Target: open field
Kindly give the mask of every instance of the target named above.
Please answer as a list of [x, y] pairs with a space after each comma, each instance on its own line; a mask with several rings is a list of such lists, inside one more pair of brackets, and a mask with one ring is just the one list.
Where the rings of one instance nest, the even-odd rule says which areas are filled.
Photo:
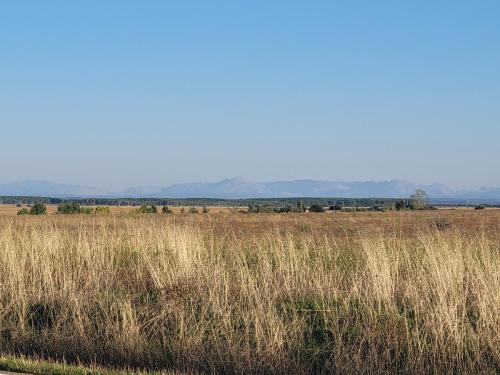
[[308, 214], [242, 214], [226, 209], [205, 214], [129, 215], [114, 207], [112, 215], [77, 215], [15, 216], [16, 207], [0, 207], [0, 350], [5, 353], [19, 353], [114, 367], [205, 372], [285, 373], [476, 372], [498, 373], [500, 369], [500, 210], [457, 210]]

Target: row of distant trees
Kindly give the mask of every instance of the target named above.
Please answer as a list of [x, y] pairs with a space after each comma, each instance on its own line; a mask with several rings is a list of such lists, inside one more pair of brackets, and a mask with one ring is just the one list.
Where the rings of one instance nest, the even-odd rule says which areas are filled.
[[[158, 213], [158, 209], [156, 205], [143, 205], [136, 210], [137, 213], [150, 214], [154, 214]], [[172, 209], [168, 206], [166, 205], [162, 207], [161, 212], [164, 214], [169, 214], [173, 213]], [[197, 208], [193, 207], [189, 207], [187, 211], [189, 213], [197, 213], [199, 212]], [[203, 206], [202, 209], [202, 213], [208, 213], [209, 209], [205, 206]], [[181, 213], [185, 213], [186, 211], [186, 210], [183, 206], [181, 209]]]
[[[427, 193], [423, 190], [419, 189], [406, 200], [384, 201], [379, 205], [374, 205], [370, 207], [351, 207], [347, 208], [341, 205], [335, 204], [327, 207], [327, 209], [337, 211], [345, 210], [356, 211], [363, 211], [367, 209], [374, 211], [384, 211], [388, 209], [401, 210], [418, 210], [430, 208]], [[271, 204], [253, 205], [249, 205], [248, 213], [302, 213], [307, 212], [320, 213], [326, 211], [325, 206], [321, 204], [311, 204], [308, 208], [303, 201], [297, 201], [294, 205], [289, 204], [285, 206], [276, 206]], [[58, 205], [57, 210], [57, 214], [90, 214], [94, 213], [103, 214], [109, 214], [111, 209], [107, 206], [98, 206], [94, 208], [82, 206], [78, 201], [67, 201]], [[43, 203], [37, 203], [27, 208], [22, 208], [18, 211], [18, 215], [43, 215], [47, 213], [47, 206]], [[153, 204], [144, 204], [135, 210], [137, 213], [150, 214], [158, 213], [158, 207]], [[181, 207], [181, 213], [199, 213], [198, 209], [194, 207], [187, 208]], [[161, 209], [161, 213], [168, 214], [173, 212], [169, 205], [165, 205]], [[209, 209], [205, 206], [202, 206], [202, 213], [208, 213]], [[479, 206], [478, 209], [485, 207]]]
[[170, 207], [174, 206], [179, 207], [226, 206], [231, 207], [254, 206], [268, 206], [270, 205], [282, 207], [290, 206], [295, 207], [299, 201], [308, 207], [315, 205], [321, 205], [325, 207], [335, 206], [352, 207], [392, 206], [399, 199], [389, 198], [338, 198], [332, 197], [326, 198], [313, 198], [309, 197], [297, 198], [263, 198], [241, 199], [223, 199], [201, 198], [111, 198], [89, 198], [67, 199], [57, 198], [0, 196], [0, 204], [9, 204], [30, 205], [38, 203], [42, 203], [48, 205], [60, 205], [69, 201], [76, 201], [82, 206], [86, 207], [93, 206], [131, 206], [140, 207], [143, 205], [154, 205], [161, 207], [166, 205]]
[[[57, 208], [57, 214], [90, 214], [94, 213], [101, 214], [108, 214], [111, 212], [109, 207], [105, 206], [98, 206], [94, 208], [88, 207], [82, 207], [79, 203], [75, 201], [61, 203]], [[47, 208], [45, 204], [41, 203], [37, 203], [28, 208], [22, 208], [18, 211], [17, 215], [45, 215], [47, 212]]]

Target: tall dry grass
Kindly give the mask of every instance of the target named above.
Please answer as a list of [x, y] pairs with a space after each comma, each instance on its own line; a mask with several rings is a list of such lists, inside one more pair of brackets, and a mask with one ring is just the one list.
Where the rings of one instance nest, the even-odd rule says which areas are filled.
[[224, 225], [225, 218], [204, 218], [204, 225], [157, 216], [121, 217], [53, 217], [0, 218], [0, 349], [5, 352], [17, 352], [118, 366], [135, 366], [141, 368], [195, 369], [208, 372], [283, 373], [478, 372], [499, 372], [500, 365], [500, 233], [496, 231], [470, 231], [454, 228], [442, 230], [420, 224], [411, 236], [394, 228], [389, 232], [338, 235], [327, 230], [315, 231], [304, 225], [282, 228], [277, 223], [262, 231], [237, 231]]

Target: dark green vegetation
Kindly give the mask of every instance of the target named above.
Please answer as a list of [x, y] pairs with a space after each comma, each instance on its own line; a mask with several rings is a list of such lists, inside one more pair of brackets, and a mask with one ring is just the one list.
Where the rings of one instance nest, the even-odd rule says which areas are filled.
[[157, 213], [157, 207], [154, 205], [143, 205], [137, 209], [137, 212], [140, 213], [149, 214], [153, 214]]
[[[316, 204], [328, 207], [394, 207], [397, 202], [403, 202], [401, 206], [408, 207], [411, 205], [411, 199], [391, 198], [344, 198], [340, 197], [322, 198], [307, 197], [287, 198], [232, 199], [192, 198], [181, 199], [177, 198], [76, 198], [69, 199], [45, 197], [25, 196], [0, 196], [0, 204], [19, 204], [23, 205], [39, 203], [60, 205], [66, 202], [76, 201], [83, 206], [93, 206], [97, 205], [106, 206], [135, 206], [150, 205], [163, 206], [167, 205], [172, 206], [231, 206], [235, 207], [242, 206], [271, 206], [280, 207], [295, 206], [300, 202], [307, 206]], [[468, 203], [463, 200], [451, 199], [431, 199], [431, 203], [446, 206], [464, 206]], [[492, 201], [488, 204], [484, 203], [483, 206], [488, 207], [500, 207], [500, 205]]]
[[[0, 197], [0, 203], [11, 204], [58, 204], [57, 213], [65, 214], [92, 213], [92, 210], [83, 206], [138, 206], [137, 213], [157, 213], [157, 206], [163, 206], [162, 213], [168, 213], [172, 212], [167, 206], [191, 206], [188, 212], [193, 213], [198, 210], [192, 206], [203, 206], [202, 213], [208, 213], [208, 206], [249, 207], [249, 212], [254, 213], [299, 213], [308, 211], [313, 212], [322, 212], [326, 206], [331, 210], [364, 211], [368, 209], [376, 211], [411, 209], [416, 209], [417, 205], [412, 199], [401, 200], [395, 199], [363, 199], [307, 198], [258, 199], [228, 200], [198, 198], [194, 199], [160, 199], [152, 198], [144, 199], [140, 198], [116, 199], [84, 199], [64, 200], [57, 198], [27, 197]], [[21, 209], [20, 215], [25, 214]]]
[[45, 215], [47, 212], [47, 207], [42, 203], [36, 203], [32, 206], [31, 206], [29, 210], [26, 208], [22, 208], [18, 211], [17, 215]]
[[167, 214], [172, 214], [173, 212], [166, 204], [164, 207], [163, 205], [162, 212], [162, 213]]
[[72, 202], [70, 203], [66, 203], [62, 205], [58, 206], [57, 214], [92, 214], [93, 212], [92, 208], [86, 207], [82, 207], [76, 202]]
[[326, 211], [322, 205], [314, 204], [309, 207], [309, 212], [321, 213]]
[[[134, 375], [142, 374], [138, 371], [126, 370], [118, 370], [106, 369], [101, 367], [95, 366], [70, 365], [65, 363], [40, 359], [34, 359], [21, 356], [21, 357], [6, 355], [0, 357], [0, 370], [19, 373], [38, 375]], [[148, 375], [163, 374], [161, 375], [175, 374], [179, 375], [182, 373], [174, 372], [147, 372]]]
[[271, 205], [280, 207], [295, 206], [300, 202], [307, 206], [315, 204], [326, 206], [336, 205], [345, 206], [364, 206], [368, 207], [374, 205], [394, 204], [398, 199], [373, 198], [316, 198], [312, 197], [290, 198], [227, 199], [199, 198], [134, 198], [73, 198], [69, 199], [45, 197], [13, 196], [0, 196], [0, 204], [32, 204], [36, 203], [53, 204], [59, 205], [68, 202], [77, 202], [83, 206], [93, 206], [97, 205], [108, 206], [135, 206], [150, 205], [163, 206], [167, 205], [176, 206], [267, 206]]

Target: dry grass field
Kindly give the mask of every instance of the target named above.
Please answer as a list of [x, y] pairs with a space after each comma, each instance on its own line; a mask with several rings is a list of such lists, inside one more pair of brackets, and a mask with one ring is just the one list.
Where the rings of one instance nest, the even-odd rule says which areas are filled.
[[16, 207], [0, 207], [0, 351], [116, 367], [225, 373], [498, 373], [500, 369], [500, 210], [440, 210], [436, 211], [305, 214], [242, 214], [230, 209], [211, 210], [209, 214], [134, 215], [115, 207], [111, 215], [77, 215], [15, 216]]

